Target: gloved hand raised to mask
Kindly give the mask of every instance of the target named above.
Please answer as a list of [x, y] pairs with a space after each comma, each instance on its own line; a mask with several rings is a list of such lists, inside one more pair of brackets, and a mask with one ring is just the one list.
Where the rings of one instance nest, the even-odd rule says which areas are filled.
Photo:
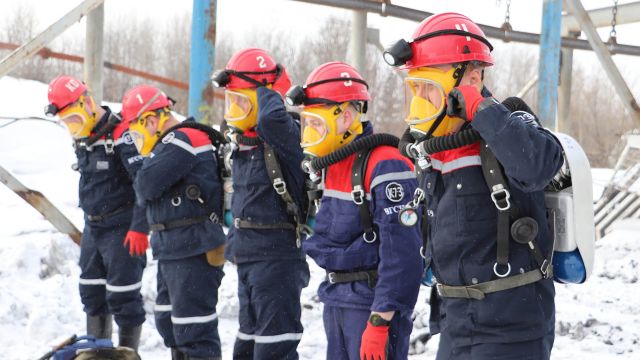
[[144, 233], [139, 232], [131, 230], [127, 232], [123, 245], [129, 248], [129, 252], [131, 256], [140, 256], [144, 255], [149, 244], [148, 239], [148, 235]]
[[452, 89], [447, 98], [447, 115], [464, 119], [466, 121], [472, 121], [476, 113], [490, 106], [498, 103], [494, 98], [490, 97], [484, 98], [475, 86], [466, 85], [464, 86], [459, 86]]

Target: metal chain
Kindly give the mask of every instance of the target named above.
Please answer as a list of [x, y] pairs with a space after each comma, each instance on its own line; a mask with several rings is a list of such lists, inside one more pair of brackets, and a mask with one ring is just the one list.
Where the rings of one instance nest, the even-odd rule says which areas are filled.
[[506, 3], [506, 7], [504, 23], [502, 24], [501, 29], [506, 32], [508, 31], [512, 31], [512, 27], [510, 23], [510, 8], [511, 0], [507, 0]]
[[612, 8], [612, 17], [611, 24], [610, 39], [608, 40], [615, 42], [616, 37], [617, 33], [616, 30], [616, 26], [618, 7], [618, 0], [614, 0], [614, 5]]
[[[505, 23], [510, 24], [510, 8], [511, 0], [507, 0], [506, 3], [505, 21]], [[617, 0], [616, 1], [617, 3]]]

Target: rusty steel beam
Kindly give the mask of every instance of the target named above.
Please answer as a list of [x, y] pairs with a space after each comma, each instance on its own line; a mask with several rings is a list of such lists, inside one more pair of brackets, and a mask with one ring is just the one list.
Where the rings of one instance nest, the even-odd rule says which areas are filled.
[[0, 165], [0, 181], [22, 198], [39, 212], [59, 231], [68, 235], [76, 244], [80, 245], [81, 239], [81, 233], [70, 220], [45, 197], [42, 193], [28, 188]]

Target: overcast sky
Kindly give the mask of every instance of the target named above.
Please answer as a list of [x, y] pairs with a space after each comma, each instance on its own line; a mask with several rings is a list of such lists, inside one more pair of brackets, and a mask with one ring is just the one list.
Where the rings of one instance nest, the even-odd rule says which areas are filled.
[[[325, 18], [332, 15], [349, 17], [351, 13], [347, 10], [316, 5], [290, 0], [218, 0], [218, 33], [231, 33], [241, 37], [254, 32], [267, 32], [273, 30], [287, 30], [291, 36], [304, 35], [307, 28], [311, 34], [313, 27], [320, 26]], [[150, 17], [157, 20], [158, 26], [162, 26], [163, 20], [173, 19], [176, 14], [191, 14], [193, 1], [188, 0], [105, 0], [105, 7], [107, 26], [110, 20], [125, 18], [129, 22], [139, 18]], [[441, 12], [450, 11], [461, 12], [477, 22], [498, 27], [503, 23], [507, 0], [450, 0], [446, 1], [426, 0], [392, 0], [393, 4], [409, 7], [431, 12]], [[4, 10], [0, 16], [1, 22], [12, 13], [12, 9], [20, 4], [34, 7], [40, 31], [81, 2], [80, 0], [1, 0]], [[511, 21], [514, 30], [540, 33], [543, 0], [514, 1], [511, 5], [510, 13]], [[368, 25], [380, 29], [382, 45], [387, 45], [400, 38], [409, 38], [417, 23], [391, 18], [368, 14]], [[640, 45], [640, 24], [618, 26], [618, 43]], [[637, 84], [640, 77], [640, 70], [636, 70], [638, 58], [616, 55], [615, 59], [624, 72], [631, 74], [630, 82]], [[582, 0], [584, 7], [590, 9], [612, 6], [613, 0]], [[597, 65], [594, 54], [578, 50], [576, 60], [593, 64], [595, 70]], [[82, 36], [84, 30], [82, 22], [67, 31], [66, 36]], [[600, 29], [602, 37], [607, 40], [610, 27]], [[621, 5], [632, 0], [621, 0]]]

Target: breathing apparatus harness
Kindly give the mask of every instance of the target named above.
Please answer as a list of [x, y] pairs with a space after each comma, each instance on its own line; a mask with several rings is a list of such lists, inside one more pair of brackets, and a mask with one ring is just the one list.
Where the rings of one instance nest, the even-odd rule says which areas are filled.
[[[398, 147], [399, 139], [391, 134], [380, 133], [362, 137], [327, 155], [311, 159], [308, 158], [303, 161], [302, 166], [303, 171], [309, 175], [313, 182], [320, 182], [321, 178], [320, 172], [332, 165], [348, 157], [353, 154], [356, 154], [352, 169], [352, 186], [351, 197], [353, 202], [358, 206], [360, 215], [361, 223], [363, 227], [363, 240], [368, 243], [373, 243], [377, 238], [377, 234], [374, 227], [373, 221], [373, 217], [369, 209], [369, 203], [366, 198], [364, 182], [368, 160], [373, 149], [380, 146], [386, 145], [394, 147]], [[322, 197], [322, 190], [316, 189], [308, 192], [310, 204], [315, 203]]]
[[[435, 284], [440, 297], [473, 299], [482, 300], [486, 294], [510, 289], [553, 277], [550, 257], [544, 257], [535, 239], [538, 232], [538, 224], [535, 219], [527, 216], [521, 217], [517, 208], [510, 201], [510, 190], [501, 165], [487, 144], [480, 136], [478, 132], [472, 129], [466, 129], [458, 133], [440, 138], [429, 138], [415, 144], [407, 144], [410, 134], [406, 131], [401, 142], [400, 151], [406, 156], [418, 153], [410, 150], [413, 146], [421, 146], [427, 154], [458, 148], [480, 141], [480, 150], [481, 166], [484, 178], [490, 190], [491, 198], [498, 211], [497, 232], [497, 245], [496, 262], [492, 268], [498, 279], [482, 283], [466, 286], [452, 286], [441, 284]], [[511, 276], [511, 267], [509, 261], [509, 235], [518, 243], [528, 245], [529, 251], [539, 267], [531, 271]], [[512, 97], [501, 103], [511, 111], [526, 111], [534, 115], [525, 102], [518, 98]], [[429, 228], [427, 221], [422, 221], [423, 245], [420, 253], [424, 258], [428, 243]], [[415, 192], [414, 200], [405, 208], [416, 208], [425, 198], [423, 190]], [[420, 163], [422, 170], [427, 169], [430, 165], [426, 159], [427, 167]], [[423, 206], [423, 217], [427, 207]]]
[[[313, 234], [312, 228], [307, 224], [308, 216], [303, 213], [298, 205], [293, 198], [287, 187], [286, 181], [276, 154], [272, 146], [258, 137], [250, 137], [229, 129], [225, 133], [226, 138], [232, 143], [239, 145], [250, 146], [263, 146], [264, 158], [268, 176], [275, 191], [281, 198], [285, 205], [286, 212], [293, 220], [293, 222], [265, 224], [239, 218], [233, 218], [233, 226], [238, 229], [271, 230], [281, 229], [284, 230], [295, 230], [296, 236], [296, 246], [300, 249], [302, 239]], [[296, 117], [295, 113], [289, 113]]]
[[[357, 205], [363, 230], [362, 239], [367, 243], [374, 243], [377, 238], [377, 233], [369, 207], [369, 202], [366, 197], [364, 182], [369, 158], [372, 151], [377, 147], [386, 145], [398, 148], [399, 139], [391, 134], [380, 133], [362, 137], [325, 156], [305, 159], [301, 165], [303, 170], [315, 185], [322, 181], [322, 172], [330, 166], [356, 153], [352, 169], [352, 186], [351, 197], [353, 202]], [[333, 284], [360, 281], [367, 281], [369, 288], [374, 288], [378, 278], [377, 269], [364, 271], [346, 272], [328, 272], [326, 278], [328, 282]], [[316, 214], [323, 190], [316, 186], [307, 192], [309, 200], [309, 214]]]
[[[201, 188], [196, 184], [188, 184], [185, 189], [185, 194], [186, 198], [192, 201], [196, 201], [204, 207], [205, 207], [209, 215], [190, 218], [182, 218], [161, 223], [151, 224], [149, 226], [151, 231], [164, 231], [186, 226], [193, 225], [208, 221], [217, 224], [222, 224], [222, 214], [218, 213], [223, 209], [223, 204], [207, 206], [201, 196]], [[183, 128], [189, 128], [198, 130], [206, 133], [213, 147], [218, 164], [217, 168], [219, 177], [221, 180], [228, 175], [223, 165], [223, 155], [221, 150], [227, 141], [220, 132], [207, 125], [198, 123], [194, 121], [185, 121], [166, 130], [159, 138], [157, 144], [161, 142], [166, 136], [176, 130]], [[170, 203], [176, 207], [181, 205], [182, 201], [180, 194], [175, 193]], [[224, 199], [224, 192], [221, 185], [221, 199]]]

